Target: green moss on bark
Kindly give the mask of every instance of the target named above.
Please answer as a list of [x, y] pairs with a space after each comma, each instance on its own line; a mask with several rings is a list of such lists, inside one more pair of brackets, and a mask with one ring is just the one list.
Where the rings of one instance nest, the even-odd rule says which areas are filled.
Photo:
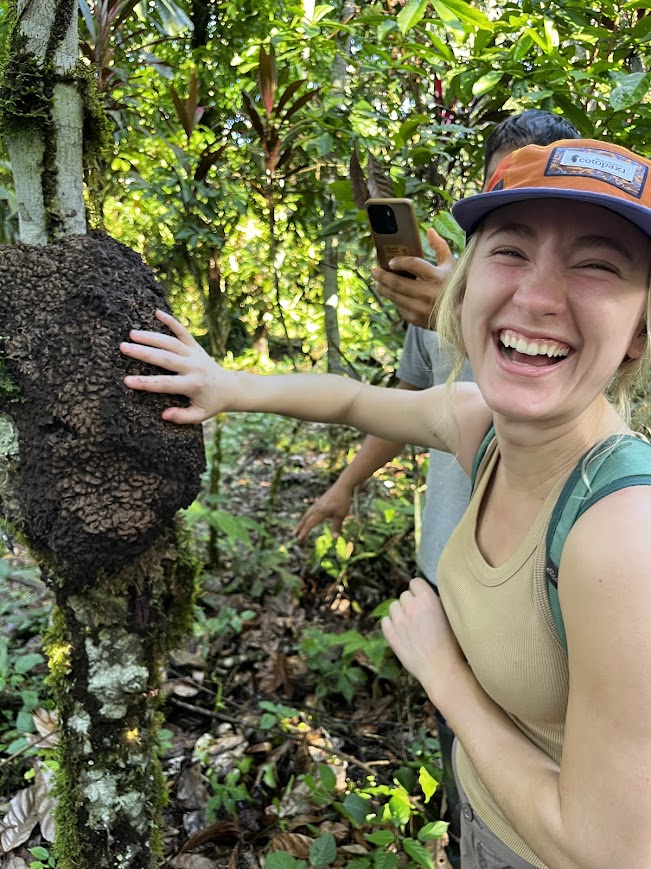
[[[160, 704], [161, 679], [168, 653], [190, 632], [199, 565], [191, 554], [186, 531], [170, 529], [135, 563], [111, 578], [107, 577], [88, 594], [69, 597], [59, 589], [57, 607], [44, 644], [50, 668], [49, 681], [62, 716], [64, 737], [59, 753], [57, 828], [56, 850], [59, 869], [114, 869], [120, 865], [132, 869], [151, 869], [162, 864], [162, 811], [168, 798], [158, 754], [161, 721]], [[107, 848], [105, 842], [108, 831], [115, 842]], [[110, 863], [103, 855], [110, 850]]]
[[[54, 24], [43, 63], [26, 49], [27, 41], [18, 26], [15, 5], [10, 8], [11, 32], [0, 68], [0, 132], [5, 139], [28, 131], [42, 140], [45, 146], [42, 168], [43, 195], [46, 208], [48, 238], [54, 238], [60, 234], [62, 222], [56, 203], [57, 197], [56, 138], [52, 114], [53, 93], [57, 84], [64, 84], [78, 89], [83, 105], [83, 157], [86, 174], [96, 173], [112, 147], [112, 125], [103, 108], [92, 71], [80, 61], [73, 73], [63, 75], [56, 72], [53, 62], [54, 55], [60, 43], [64, 40], [71, 20], [77, 6], [75, 0], [66, 0], [57, 4]], [[100, 203], [95, 202], [93, 188], [87, 187], [91, 210], [98, 211]]]

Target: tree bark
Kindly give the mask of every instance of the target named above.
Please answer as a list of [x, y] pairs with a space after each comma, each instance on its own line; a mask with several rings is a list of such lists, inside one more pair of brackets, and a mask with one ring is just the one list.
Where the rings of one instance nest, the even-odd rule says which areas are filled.
[[180, 540], [173, 513], [195, 497], [204, 460], [200, 430], [184, 445], [185, 432], [160, 421], [161, 408], [140, 402], [123, 387], [124, 363], [116, 349], [130, 328], [156, 328], [153, 311], [165, 305], [164, 296], [139, 257], [101, 234], [87, 234], [83, 196], [83, 108], [77, 77], [77, 0], [20, 0], [0, 95], [3, 123], [19, 204], [21, 245], [0, 249], [0, 485], [0, 510], [29, 543], [57, 600], [45, 645], [62, 731], [57, 778], [56, 853], [58, 869], [152, 869], [162, 864], [162, 813], [166, 791], [158, 757], [161, 675], [169, 650], [180, 643], [191, 624], [196, 568]]
[[[19, 114], [12, 118], [6, 140], [13, 171], [19, 214], [20, 240], [29, 244], [43, 245], [53, 238], [63, 235], [84, 234], [86, 230], [85, 210], [83, 196], [83, 163], [82, 150], [83, 104], [74, 76], [78, 58], [78, 38], [76, 5], [67, 0], [18, 0], [18, 23], [13, 35], [6, 85], [11, 87], [13, 75], [30, 66], [41, 70], [43, 99], [40, 108], [44, 114], [21, 126]], [[16, 109], [21, 105], [14, 98]], [[5, 99], [5, 122], [7, 116]]]

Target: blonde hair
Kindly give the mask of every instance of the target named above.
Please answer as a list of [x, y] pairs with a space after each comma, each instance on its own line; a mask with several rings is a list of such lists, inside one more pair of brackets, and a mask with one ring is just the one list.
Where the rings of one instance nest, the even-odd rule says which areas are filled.
[[[479, 232], [473, 235], [458, 263], [454, 274], [439, 297], [433, 316], [437, 331], [451, 358], [452, 370], [447, 382], [451, 383], [459, 377], [467, 355], [461, 328], [461, 309], [466, 289], [469, 269], [477, 244]], [[651, 371], [651, 282], [647, 294], [647, 302], [641, 334], [646, 338], [644, 348], [639, 358], [632, 359], [627, 356], [619, 366], [607, 388], [607, 396], [626, 423], [631, 423], [631, 406], [637, 393], [643, 388]]]

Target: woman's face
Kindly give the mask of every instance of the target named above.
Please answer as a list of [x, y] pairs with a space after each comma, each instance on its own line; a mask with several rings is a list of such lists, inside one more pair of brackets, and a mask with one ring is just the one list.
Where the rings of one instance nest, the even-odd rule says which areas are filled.
[[546, 199], [503, 206], [487, 217], [478, 235], [477, 246], [470, 265], [461, 314], [463, 337], [475, 378], [488, 405], [495, 412], [511, 419], [561, 421], [573, 420], [601, 395], [625, 357], [639, 355], [644, 345], [639, 335], [647, 299], [651, 269], [651, 240], [628, 221], [599, 206], [562, 200]]

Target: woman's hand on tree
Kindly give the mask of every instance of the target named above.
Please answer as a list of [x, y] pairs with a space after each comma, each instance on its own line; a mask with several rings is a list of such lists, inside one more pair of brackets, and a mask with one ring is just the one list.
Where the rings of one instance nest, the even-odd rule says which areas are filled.
[[167, 374], [142, 376], [133, 374], [124, 378], [127, 387], [148, 392], [187, 396], [191, 402], [188, 407], [168, 407], [163, 414], [163, 420], [181, 424], [197, 424], [230, 407], [229, 396], [234, 393], [236, 373], [225, 371], [210, 357], [183, 326], [168, 313], [158, 310], [155, 316], [172, 334], [138, 330], [131, 330], [130, 335], [131, 342], [120, 343], [120, 350], [126, 356], [171, 372]]

